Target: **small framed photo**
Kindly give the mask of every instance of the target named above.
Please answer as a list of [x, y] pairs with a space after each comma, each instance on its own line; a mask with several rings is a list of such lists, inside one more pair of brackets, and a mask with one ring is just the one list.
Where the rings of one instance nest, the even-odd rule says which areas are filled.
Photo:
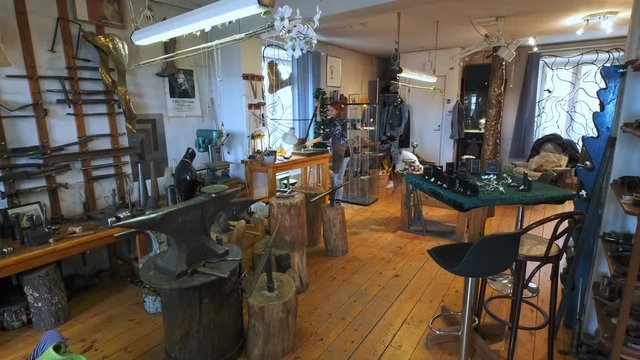
[[353, 104], [359, 103], [359, 94], [349, 94], [348, 97], [348, 103]]
[[501, 165], [500, 161], [496, 160], [488, 160], [486, 163], [486, 169], [485, 173], [488, 174], [495, 174], [495, 175], [499, 174], [501, 169]]
[[341, 58], [335, 57], [329, 55], [327, 56], [326, 71], [326, 79], [327, 87], [341, 87], [341, 62], [342, 62]]
[[75, 12], [77, 20], [95, 24], [124, 29], [125, 27], [125, 9], [126, 4], [125, 0], [75, 0]]
[[43, 207], [40, 201], [27, 204], [5, 209], [10, 219], [13, 214], [20, 214], [20, 220], [24, 229], [29, 226], [26, 220], [26, 216], [32, 213], [35, 217], [36, 224], [42, 224], [45, 216]]

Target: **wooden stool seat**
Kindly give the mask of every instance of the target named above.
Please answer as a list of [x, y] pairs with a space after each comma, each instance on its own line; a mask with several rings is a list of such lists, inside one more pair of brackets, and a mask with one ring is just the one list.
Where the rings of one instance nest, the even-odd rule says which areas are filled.
[[[519, 253], [520, 256], [535, 257], [541, 257], [545, 256], [546, 249], [549, 244], [549, 239], [533, 234], [527, 233], [522, 236], [520, 244]], [[548, 255], [553, 256], [559, 254], [561, 251], [560, 247], [554, 242], [551, 247], [550, 251]]]

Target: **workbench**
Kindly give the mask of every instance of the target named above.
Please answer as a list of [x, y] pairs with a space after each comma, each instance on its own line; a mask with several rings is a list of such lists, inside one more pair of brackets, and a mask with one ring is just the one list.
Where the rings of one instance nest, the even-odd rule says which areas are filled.
[[253, 199], [255, 186], [254, 174], [259, 173], [265, 173], [267, 176], [267, 187], [268, 191], [267, 196], [269, 198], [276, 196], [276, 175], [279, 173], [297, 169], [301, 169], [301, 186], [307, 186], [309, 182], [308, 175], [308, 167], [316, 166], [316, 179], [317, 183], [321, 183], [323, 188], [328, 190], [331, 185], [331, 180], [329, 166], [329, 160], [331, 157], [331, 153], [322, 153], [317, 155], [301, 156], [293, 155], [289, 160], [278, 160], [275, 162], [267, 162], [249, 159], [244, 161], [246, 179], [249, 197]]
[[0, 255], [0, 278], [15, 274], [44, 265], [58, 261], [74, 255], [80, 254], [96, 248], [104, 246], [119, 241], [113, 235], [128, 230], [119, 228], [97, 228], [93, 234], [82, 236], [65, 238], [51, 244], [47, 244], [33, 247], [28, 245], [19, 245], [19, 243], [10, 240], [0, 239], [0, 247], [12, 246], [15, 250], [13, 253], [6, 255]]

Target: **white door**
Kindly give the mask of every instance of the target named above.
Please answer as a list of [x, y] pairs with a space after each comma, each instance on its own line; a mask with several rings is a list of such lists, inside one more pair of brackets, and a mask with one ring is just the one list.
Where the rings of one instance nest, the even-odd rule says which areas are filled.
[[[400, 92], [403, 98], [409, 106], [411, 127], [411, 140], [418, 142], [418, 147], [415, 152], [425, 160], [436, 162], [438, 165], [443, 163], [441, 151], [443, 136], [450, 136], [442, 131], [444, 127], [443, 121], [445, 117], [445, 102], [444, 95], [446, 80], [446, 76], [438, 76], [438, 81], [433, 85], [442, 91], [424, 89], [413, 87], [402, 86]], [[424, 87], [430, 87], [431, 84], [423, 82], [413, 81], [409, 84]]]

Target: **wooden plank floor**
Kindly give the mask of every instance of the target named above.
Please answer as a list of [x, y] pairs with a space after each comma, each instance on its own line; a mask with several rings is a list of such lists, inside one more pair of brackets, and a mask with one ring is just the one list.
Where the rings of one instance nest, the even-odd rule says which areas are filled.
[[[349, 255], [335, 258], [325, 256], [322, 246], [308, 251], [309, 289], [299, 296], [296, 349], [288, 359], [458, 359], [457, 344], [443, 345], [428, 349], [423, 346], [429, 321], [444, 303], [459, 309], [461, 303], [463, 279], [454, 276], [439, 268], [426, 253], [427, 249], [450, 241], [440, 238], [410, 234], [400, 230], [399, 189], [368, 207], [345, 205], [349, 232]], [[163, 355], [163, 332], [161, 315], [148, 315], [143, 309], [141, 291], [124, 280], [114, 280], [97, 289], [79, 295], [71, 300], [71, 320], [60, 327], [74, 351], [84, 354], [90, 359], [161, 359]], [[0, 360], [25, 359], [43, 332], [27, 328], [10, 332], [0, 332]], [[546, 359], [547, 329], [540, 331], [519, 331], [516, 359]], [[487, 221], [486, 233], [512, 230], [515, 222], [516, 207], [497, 207], [495, 216]], [[571, 203], [563, 205], [545, 205], [527, 208], [526, 224], [551, 214], [570, 209]], [[424, 206], [427, 219], [455, 224], [457, 213], [450, 210]], [[546, 307], [548, 303], [548, 269], [534, 280], [541, 286], [542, 295], [532, 300]], [[557, 351], [567, 346], [570, 333], [562, 328], [556, 343], [555, 359], [565, 359]], [[541, 320], [530, 307], [523, 307], [521, 323], [530, 324]], [[491, 345], [502, 357], [506, 357], [506, 341]], [[507, 306], [506, 302], [496, 304], [495, 311], [506, 316]], [[552, 227], [545, 227], [542, 232], [550, 232]]]

